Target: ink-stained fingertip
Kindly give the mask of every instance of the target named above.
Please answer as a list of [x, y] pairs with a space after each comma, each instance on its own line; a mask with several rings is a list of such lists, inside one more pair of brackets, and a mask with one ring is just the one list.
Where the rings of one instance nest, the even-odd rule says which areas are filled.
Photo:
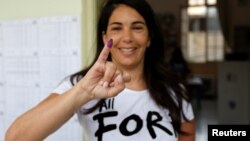
[[108, 41], [107, 46], [109, 48], [111, 48], [113, 44], [113, 39], [112, 38]]

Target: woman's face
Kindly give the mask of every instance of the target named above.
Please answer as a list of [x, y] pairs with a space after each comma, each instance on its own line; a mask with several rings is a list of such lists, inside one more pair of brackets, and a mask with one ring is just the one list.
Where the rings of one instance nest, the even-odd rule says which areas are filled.
[[109, 21], [106, 33], [103, 37], [104, 42], [105, 42], [111, 38], [113, 39], [113, 46], [111, 50], [112, 60], [115, 64], [121, 67], [132, 68], [140, 66], [142, 67], [143, 65], [145, 51], [148, 46], [149, 46], [150, 42], [148, 29], [145, 22], [144, 18], [134, 9], [125, 5], [122, 5], [122, 4], [117, 6], [117, 7], [113, 12], [109, 20]]

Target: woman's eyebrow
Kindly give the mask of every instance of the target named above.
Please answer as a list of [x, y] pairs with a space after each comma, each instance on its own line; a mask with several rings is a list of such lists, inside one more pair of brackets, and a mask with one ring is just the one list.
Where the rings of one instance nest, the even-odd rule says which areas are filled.
[[[132, 22], [132, 26], [133, 25], [139, 24], [146, 25], [145, 22], [141, 21], [136, 21]], [[120, 22], [113, 22], [108, 25], [122, 25], [122, 23]]]
[[122, 23], [118, 22], [113, 22], [108, 25], [122, 25]]
[[141, 24], [146, 25], [145, 22], [141, 21], [136, 21], [132, 23], [133, 25], [137, 24]]

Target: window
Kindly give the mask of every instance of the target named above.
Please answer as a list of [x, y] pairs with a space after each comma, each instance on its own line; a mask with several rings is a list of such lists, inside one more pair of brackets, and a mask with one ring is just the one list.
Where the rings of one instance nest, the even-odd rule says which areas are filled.
[[221, 32], [217, 10], [216, 5], [217, 0], [187, 0], [187, 5], [183, 7], [181, 16], [182, 18], [181, 34], [182, 38], [182, 48], [185, 56], [188, 62], [198, 63], [202, 63], [215, 61], [219, 61], [223, 60], [224, 56], [224, 45], [223, 36]]

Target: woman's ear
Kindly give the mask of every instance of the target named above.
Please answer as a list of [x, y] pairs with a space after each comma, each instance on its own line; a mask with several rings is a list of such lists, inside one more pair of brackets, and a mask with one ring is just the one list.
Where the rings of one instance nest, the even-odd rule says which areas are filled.
[[148, 40], [147, 45], [147, 47], [149, 47], [151, 43], [151, 40]]

